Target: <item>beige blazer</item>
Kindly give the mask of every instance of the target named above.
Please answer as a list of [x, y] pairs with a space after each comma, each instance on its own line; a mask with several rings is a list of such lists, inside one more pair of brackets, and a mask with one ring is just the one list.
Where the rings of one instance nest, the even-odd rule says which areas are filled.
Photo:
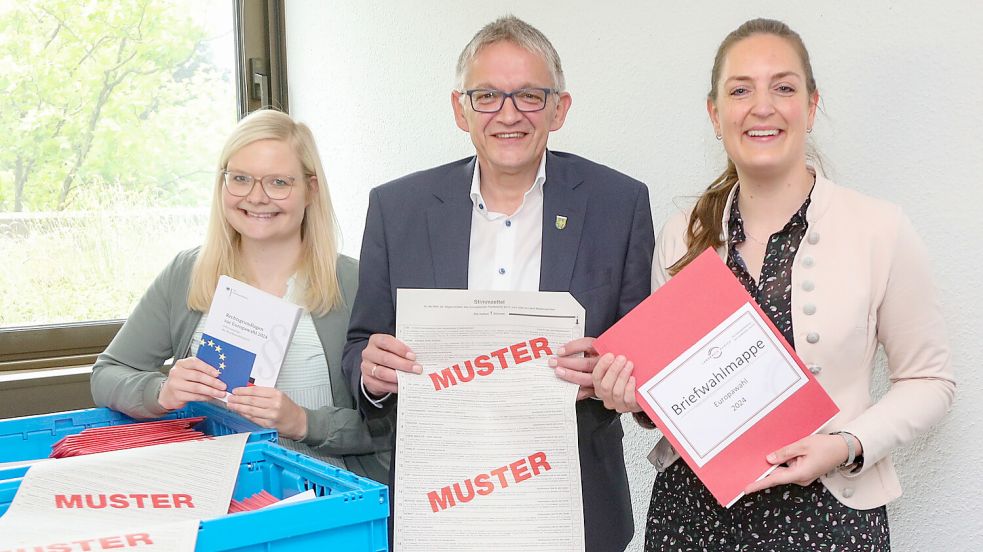
[[[953, 400], [955, 387], [948, 346], [925, 247], [899, 207], [835, 184], [818, 175], [807, 212], [808, 230], [795, 257], [792, 275], [792, 316], [796, 352], [841, 410], [821, 431], [825, 433], [841, 430], [850, 432], [864, 444], [864, 469], [853, 475], [836, 470], [820, 478], [829, 491], [845, 505], [861, 510], [881, 506], [901, 495], [901, 488], [889, 453], [929, 429], [947, 413]], [[665, 225], [657, 239], [653, 271], [653, 291], [670, 279], [667, 271], [686, 251], [685, 237], [689, 213], [678, 212]], [[878, 343], [885, 349], [890, 388], [878, 401], [871, 397], [871, 383]], [[660, 471], [678, 457], [666, 439], [661, 439], [649, 457]], [[728, 236], [727, 223], [733, 191], [725, 209], [723, 240]], [[726, 259], [726, 246], [718, 251]]]

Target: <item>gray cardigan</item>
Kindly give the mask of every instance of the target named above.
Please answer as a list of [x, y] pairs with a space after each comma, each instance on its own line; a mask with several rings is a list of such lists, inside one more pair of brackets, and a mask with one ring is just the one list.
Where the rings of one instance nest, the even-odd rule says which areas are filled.
[[[155, 418], [167, 413], [156, 401], [164, 376], [160, 370], [163, 363], [170, 358], [180, 359], [188, 355], [191, 337], [202, 316], [201, 312], [191, 310], [186, 306], [191, 274], [199, 247], [178, 254], [156, 279], [141, 299], [117, 335], [95, 363], [91, 379], [91, 389], [96, 405], [109, 407], [137, 418]], [[365, 422], [356, 409], [353, 396], [341, 368], [341, 360], [351, 308], [357, 285], [357, 260], [338, 255], [337, 272], [344, 304], [320, 317], [313, 317], [314, 326], [323, 346], [328, 367], [334, 405], [307, 411], [308, 429], [304, 443], [328, 455], [340, 456], [349, 471], [385, 483], [388, 479], [393, 421], [391, 417]]]

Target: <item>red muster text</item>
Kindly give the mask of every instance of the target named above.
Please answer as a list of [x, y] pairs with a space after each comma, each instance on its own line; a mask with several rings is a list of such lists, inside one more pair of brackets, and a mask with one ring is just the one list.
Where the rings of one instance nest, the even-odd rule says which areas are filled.
[[433, 373], [428, 374], [437, 392], [460, 383], [466, 383], [474, 380], [476, 376], [486, 376], [492, 373], [496, 368], [503, 369], [553, 354], [545, 337], [538, 337], [525, 342], [520, 342], [462, 362]]
[[512, 484], [520, 483], [551, 469], [544, 452], [536, 452], [528, 456], [491, 470], [487, 473], [482, 473], [461, 483], [454, 483], [435, 491], [428, 492], [427, 496], [431, 509], [435, 513], [457, 505], [469, 502], [479, 496], [486, 496], [499, 489], [507, 489]]
[[192, 502], [192, 496], [187, 494], [143, 493], [135, 493], [125, 494], [117, 493], [115, 494], [74, 494], [70, 495], [60, 494], [54, 495], [55, 507], [61, 509], [67, 508], [80, 509], [128, 509], [132, 508], [149, 509], [196, 508]]
[[61, 543], [52, 543], [44, 545], [13, 548], [14, 549], [0, 549], [0, 552], [94, 552], [106, 550], [115, 550], [138, 547], [144, 545], [154, 545], [153, 541], [148, 533], [132, 533], [122, 535], [72, 541]]

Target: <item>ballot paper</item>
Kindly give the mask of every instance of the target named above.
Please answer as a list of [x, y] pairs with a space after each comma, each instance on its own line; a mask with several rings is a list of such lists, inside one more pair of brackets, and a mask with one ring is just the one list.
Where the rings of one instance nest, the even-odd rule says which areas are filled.
[[467, 551], [511, 550], [568, 551], [585, 550], [575, 401], [578, 387], [557, 378], [547, 362], [560, 346], [583, 335], [585, 310], [566, 292], [489, 292], [399, 289], [397, 297], [397, 336], [415, 352], [424, 374], [399, 373], [398, 413], [394, 503], [395, 507], [394, 549], [398, 552], [444, 550]]
[[106, 550], [110, 549], [171, 552], [193, 551], [200, 520], [224, 515], [228, 509], [248, 434], [237, 434], [196, 441], [173, 443], [68, 458], [33, 465], [24, 477], [8, 510], [0, 519], [0, 550]]

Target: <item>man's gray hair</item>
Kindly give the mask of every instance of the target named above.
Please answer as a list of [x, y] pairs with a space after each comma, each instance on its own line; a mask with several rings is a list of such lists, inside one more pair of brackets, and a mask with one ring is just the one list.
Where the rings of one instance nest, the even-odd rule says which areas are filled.
[[565, 91], [565, 81], [559, 56], [549, 40], [536, 28], [512, 15], [507, 15], [496, 20], [482, 28], [472, 39], [460, 54], [456, 68], [456, 78], [458, 89], [463, 91], [465, 86], [465, 74], [480, 51], [483, 47], [502, 41], [511, 42], [533, 53], [540, 55], [546, 63], [552, 76], [552, 87], [560, 91]]

